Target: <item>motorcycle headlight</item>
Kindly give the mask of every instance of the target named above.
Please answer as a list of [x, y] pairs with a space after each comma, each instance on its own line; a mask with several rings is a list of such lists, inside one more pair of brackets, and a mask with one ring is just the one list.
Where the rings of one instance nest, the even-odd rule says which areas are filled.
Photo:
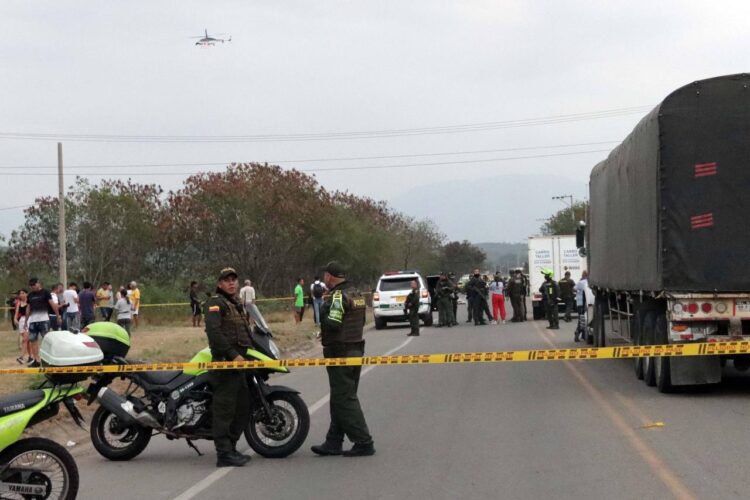
[[281, 358], [281, 354], [280, 350], [273, 340], [269, 340], [269, 345], [272, 355], [273, 353], [274, 358], [279, 359]]

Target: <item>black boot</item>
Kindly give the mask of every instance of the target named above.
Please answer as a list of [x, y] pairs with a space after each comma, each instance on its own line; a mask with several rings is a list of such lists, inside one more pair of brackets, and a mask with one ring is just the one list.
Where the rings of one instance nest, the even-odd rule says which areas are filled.
[[371, 456], [375, 454], [375, 449], [373, 443], [369, 442], [370, 443], [355, 443], [351, 449], [343, 452], [343, 456], [350, 457]]
[[315, 445], [310, 448], [316, 454], [322, 456], [334, 456], [342, 454], [342, 443], [333, 443], [329, 441], [325, 441], [322, 445]]
[[240, 454], [237, 452], [233, 451], [231, 452], [223, 452], [217, 453], [217, 467], [239, 467], [245, 465], [250, 458]]

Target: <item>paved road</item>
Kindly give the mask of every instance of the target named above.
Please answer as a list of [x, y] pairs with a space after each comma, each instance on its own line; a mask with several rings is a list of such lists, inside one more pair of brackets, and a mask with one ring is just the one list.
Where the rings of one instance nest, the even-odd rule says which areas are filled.
[[[183, 443], [154, 439], [142, 455], [128, 463], [112, 463], [91, 452], [77, 458], [82, 473], [80, 498], [218, 499], [229, 498], [317, 499], [340, 498], [404, 499], [507, 498], [533, 499], [544, 498], [746, 498], [750, 379], [734, 372], [720, 388], [664, 396], [636, 380], [628, 360], [609, 361], [525, 363], [489, 365], [368, 367], [361, 384], [361, 396], [378, 453], [369, 458], [316, 457], [308, 448], [322, 440], [327, 426], [326, 381], [323, 369], [298, 369], [281, 382], [301, 390], [312, 411], [311, 433], [304, 448], [288, 459], [272, 460], [255, 457], [245, 469], [215, 469], [211, 443], [198, 443], [206, 455], [200, 458]], [[478, 351], [572, 346], [573, 322], [552, 333], [540, 322], [493, 326], [423, 329], [423, 336], [411, 340], [403, 327], [368, 333], [368, 354]], [[664, 427], [649, 427], [655, 422], [664, 422]]]

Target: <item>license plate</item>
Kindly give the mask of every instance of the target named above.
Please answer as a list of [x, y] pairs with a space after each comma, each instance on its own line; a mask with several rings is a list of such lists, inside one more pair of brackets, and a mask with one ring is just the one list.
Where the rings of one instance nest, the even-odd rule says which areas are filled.
[[406, 299], [406, 296], [398, 296], [400, 297], [395, 297], [396, 302], [399, 303], [404, 303]]
[[750, 312], [750, 301], [736, 301], [736, 311], [739, 312], [745, 313]]

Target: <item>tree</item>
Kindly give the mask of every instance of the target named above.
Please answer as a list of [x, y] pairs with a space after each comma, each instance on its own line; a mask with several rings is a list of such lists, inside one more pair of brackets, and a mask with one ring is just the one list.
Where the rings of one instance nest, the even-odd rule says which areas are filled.
[[[68, 275], [72, 279], [79, 279], [97, 283], [106, 278], [116, 284], [125, 282], [148, 274], [159, 233], [157, 225], [161, 208], [161, 188], [155, 185], [145, 185], [120, 181], [103, 181], [99, 186], [92, 186], [87, 180], [79, 178], [66, 194], [66, 212]], [[37, 198], [35, 205], [25, 210], [25, 224], [18, 230], [13, 232], [9, 244], [9, 264], [16, 272], [43, 277], [53, 277], [57, 274], [59, 250], [58, 227], [58, 199], [54, 197]]]
[[455, 241], [447, 243], [442, 250], [441, 266], [443, 272], [451, 272], [462, 273], [471, 269], [477, 268], [482, 266], [486, 259], [486, 253], [482, 250], [465, 239], [461, 242]]
[[542, 234], [547, 236], [558, 235], [566, 235], [575, 234], [579, 221], [587, 221], [588, 202], [583, 201], [579, 201], [574, 203], [572, 207], [567, 207], [557, 212], [545, 222], [541, 228]]

